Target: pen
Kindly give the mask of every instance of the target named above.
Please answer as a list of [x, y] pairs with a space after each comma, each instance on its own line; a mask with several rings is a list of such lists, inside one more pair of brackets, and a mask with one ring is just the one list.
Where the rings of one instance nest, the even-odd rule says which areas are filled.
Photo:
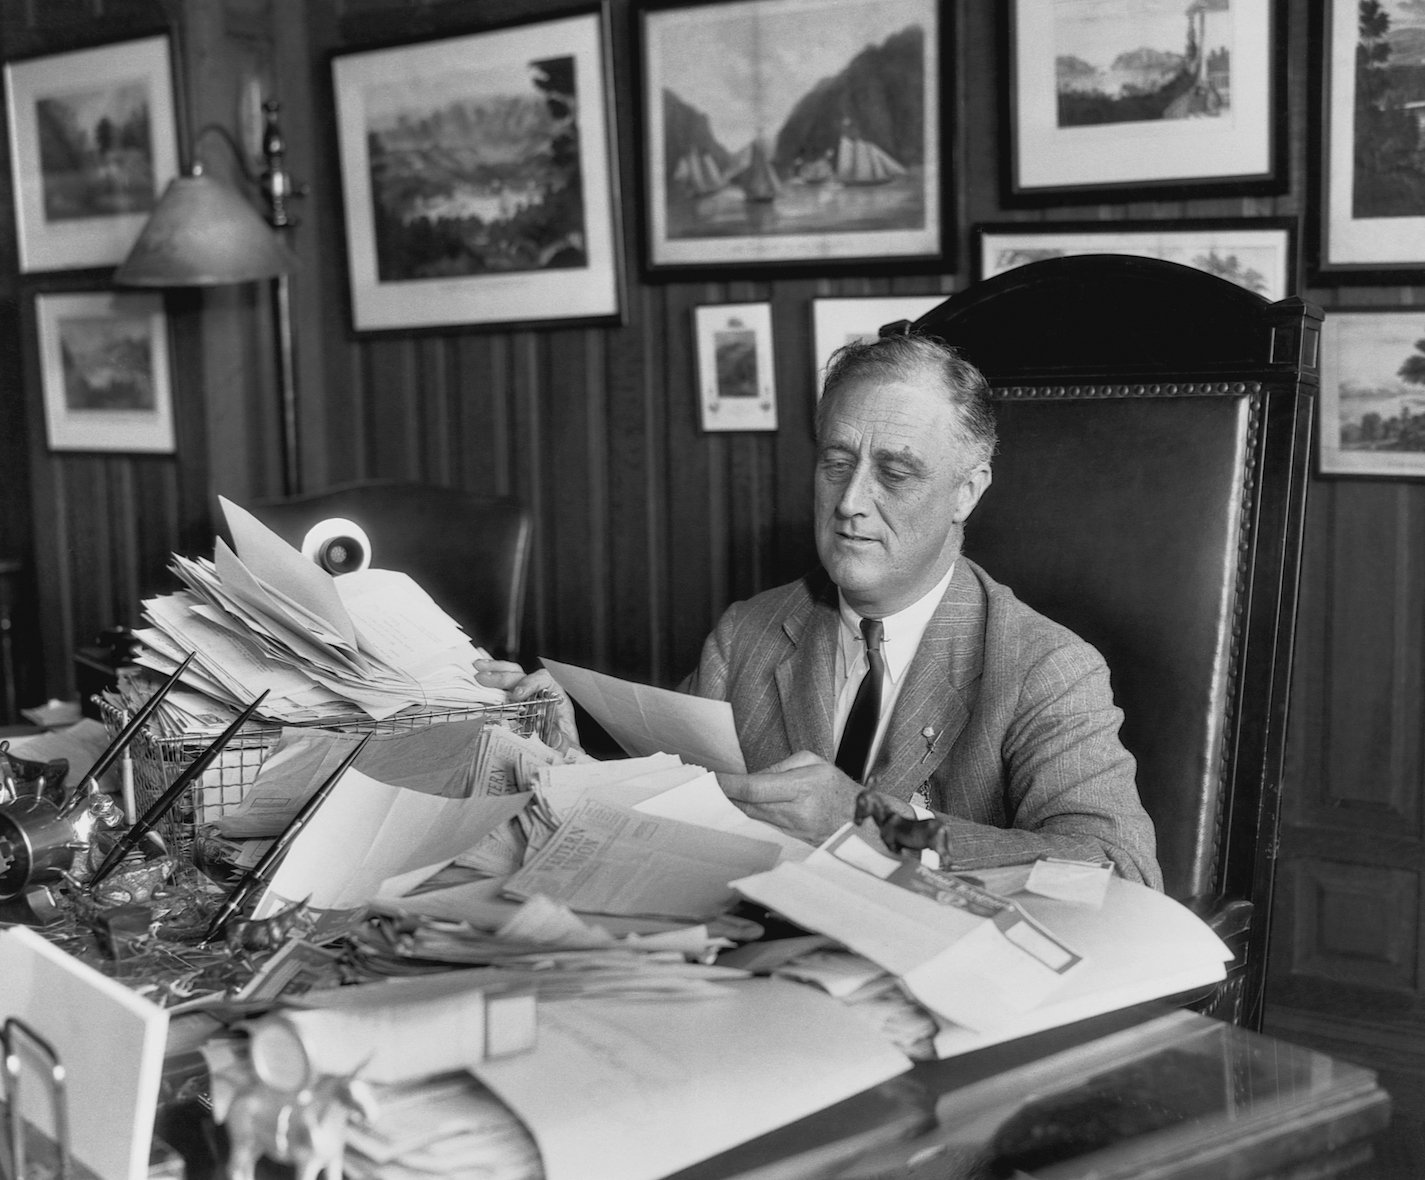
[[71, 803], [98, 789], [98, 781], [121, 753], [125, 751], [132, 739], [144, 723], [178, 681], [197, 653], [190, 653], [176, 669], [134, 714], [129, 721], [101, 754], [76, 787]]
[[191, 783], [203, 773], [227, 743], [267, 696], [269, 691], [264, 690], [237, 717], [222, 734], [191, 762], [167, 789], [124, 834], [113, 846], [100, 864], [89, 884], [91, 890], [96, 887], [173, 807]]
[[343, 759], [337, 767], [302, 806], [293, 818], [263, 854], [256, 864], [244, 875], [225, 900], [210, 923], [203, 942], [211, 941], [221, 932], [224, 925], [241, 907], [256, 886], [265, 882], [268, 874], [292, 842], [330, 794], [339, 780], [365, 747], [373, 735], [368, 732]]

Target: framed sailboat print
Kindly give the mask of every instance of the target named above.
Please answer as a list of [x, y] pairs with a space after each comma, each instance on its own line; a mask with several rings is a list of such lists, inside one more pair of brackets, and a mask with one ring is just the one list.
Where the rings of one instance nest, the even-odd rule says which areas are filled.
[[645, 266], [650, 273], [705, 269], [752, 271], [924, 261], [928, 268], [947, 266], [949, 137], [940, 99], [951, 7], [929, 0], [731, 0], [692, 4], [652, 0], [639, 11]]

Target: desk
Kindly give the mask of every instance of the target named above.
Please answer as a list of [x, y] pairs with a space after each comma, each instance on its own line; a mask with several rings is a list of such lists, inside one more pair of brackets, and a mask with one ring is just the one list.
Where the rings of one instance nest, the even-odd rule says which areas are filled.
[[[1183, 1010], [1155, 1003], [951, 1059], [918, 1065], [912, 1073], [680, 1173], [675, 1180], [918, 1180], [980, 1180], [1030, 1174], [1038, 1180], [1305, 1180], [1338, 1175], [1370, 1157], [1370, 1138], [1389, 1122], [1390, 1100], [1368, 1070]], [[885, 1142], [887, 1111], [913, 1129], [899, 1140]]]
[[[1014, 1174], [995, 1170], [974, 1146], [989, 1143], [1021, 1110], [1015, 1142], [1047, 1144], [1050, 1120], [1026, 1105], [1095, 1079], [1090, 1101], [1065, 1108], [1057, 1123], [1086, 1141], [1101, 1137], [1104, 1146], [1048, 1166], [1022, 1159], [1034, 1180], [1315, 1180], [1335, 1176], [1369, 1158], [1371, 1137], [1388, 1123], [1390, 1100], [1369, 1071], [1165, 1004], [1151, 1003], [945, 1061], [919, 1064], [908, 1074], [669, 1177], [673, 1180], [984, 1180]], [[193, 1104], [160, 1114], [159, 1132], [187, 1158], [189, 1180], [216, 1180], [211, 1139], [222, 1131], [203, 1124]], [[265, 1180], [288, 1180], [292, 1170], [263, 1161], [257, 1174]], [[1117, 1100], [1103, 1098], [1115, 1077], [1120, 1081]]]

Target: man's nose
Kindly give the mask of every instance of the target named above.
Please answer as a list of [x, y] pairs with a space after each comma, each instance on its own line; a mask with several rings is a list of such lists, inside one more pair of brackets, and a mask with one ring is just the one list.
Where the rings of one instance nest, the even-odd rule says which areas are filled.
[[869, 475], [865, 468], [858, 465], [844, 485], [837, 502], [837, 510], [843, 517], [851, 517], [865, 514], [869, 506]]

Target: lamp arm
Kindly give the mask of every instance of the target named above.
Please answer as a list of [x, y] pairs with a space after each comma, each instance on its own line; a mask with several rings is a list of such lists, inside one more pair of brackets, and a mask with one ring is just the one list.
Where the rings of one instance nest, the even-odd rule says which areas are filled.
[[265, 123], [261, 143], [265, 166], [261, 174], [255, 174], [249, 163], [247, 153], [242, 149], [233, 133], [223, 124], [215, 122], [206, 123], [194, 137], [194, 167], [200, 169], [198, 146], [206, 134], [215, 134], [226, 143], [236, 161], [241, 174], [248, 184], [262, 193], [267, 205], [267, 221], [276, 229], [298, 225], [287, 204], [293, 198], [308, 195], [308, 185], [295, 182], [285, 167], [285, 139], [277, 121], [280, 104], [276, 99], [267, 99], [263, 104]]

